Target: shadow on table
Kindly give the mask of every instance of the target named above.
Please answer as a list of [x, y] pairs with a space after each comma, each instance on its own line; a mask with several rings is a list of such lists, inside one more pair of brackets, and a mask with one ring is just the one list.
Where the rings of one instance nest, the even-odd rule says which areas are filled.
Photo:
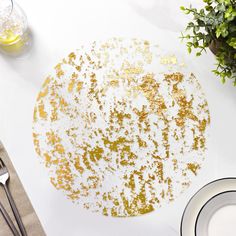
[[24, 80], [33, 84], [35, 86], [40, 88], [45, 71], [45, 66], [47, 70], [47, 68], [51, 64], [47, 62], [50, 60], [52, 54], [50, 52], [49, 48], [42, 42], [38, 36], [36, 38], [34, 31], [31, 29], [29, 29], [28, 34], [28, 40], [27, 45], [23, 46], [22, 51], [19, 50], [18, 52], [10, 49], [7, 50], [3, 48], [0, 51], [0, 57], [4, 58], [4, 60], [9, 66], [18, 76]]
[[145, 1], [140, 2], [139, 0], [138, 2], [131, 0], [129, 4], [139, 15], [143, 17], [151, 23], [159, 28], [176, 32], [183, 30], [183, 26], [182, 25], [176, 18], [178, 14], [181, 14], [179, 7], [182, 4], [177, 2], [168, 0], [160, 0], [151, 2], [147, 6]]

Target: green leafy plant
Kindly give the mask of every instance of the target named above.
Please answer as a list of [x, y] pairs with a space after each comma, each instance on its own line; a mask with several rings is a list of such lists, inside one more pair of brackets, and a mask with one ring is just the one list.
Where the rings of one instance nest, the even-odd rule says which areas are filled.
[[220, 77], [223, 84], [228, 79], [232, 79], [234, 86], [236, 86], [236, 0], [203, 0], [205, 4], [204, 3], [204, 8], [200, 9], [193, 8], [191, 5], [187, 8], [181, 5], [180, 9], [186, 14], [190, 14], [193, 16], [193, 20], [187, 24], [185, 33], [180, 33], [182, 34], [181, 38], [187, 41], [186, 45], [189, 53], [191, 53], [192, 49], [196, 49], [196, 56], [201, 56], [202, 52], [207, 50], [206, 49], [208, 46], [216, 56], [217, 62], [216, 67], [213, 71], [216, 75]]

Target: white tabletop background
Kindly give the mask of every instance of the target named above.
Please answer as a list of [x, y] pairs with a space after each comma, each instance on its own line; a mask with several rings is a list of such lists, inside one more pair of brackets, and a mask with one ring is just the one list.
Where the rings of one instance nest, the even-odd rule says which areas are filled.
[[[229, 83], [222, 85], [211, 72], [214, 66], [215, 60], [214, 56], [209, 52], [198, 59], [193, 55], [187, 55], [185, 47], [178, 38], [188, 19], [179, 9], [179, 5], [189, 5], [190, 0], [44, 0], [37, 1], [27, 0], [18, 0], [19, 5], [24, 9], [28, 17], [29, 26], [32, 31], [33, 43], [31, 51], [22, 58], [10, 58], [0, 54], [0, 139], [4, 144], [47, 234], [51, 236], [112, 236], [122, 235], [127, 236], [170, 236], [179, 235], [179, 227], [181, 215], [188, 200], [197, 189], [209, 181], [219, 177], [236, 176], [235, 136], [236, 132], [236, 89]], [[128, 218], [115, 218], [102, 216], [95, 213], [91, 213], [66, 199], [64, 195], [50, 184], [46, 169], [40, 164], [32, 143], [32, 117], [36, 96], [45, 77], [59, 60], [85, 42], [119, 36], [124, 37], [136, 37], [151, 40], [186, 58], [186, 63], [197, 76], [205, 92], [209, 105], [211, 117], [210, 143], [205, 165], [189, 189], [174, 202], [152, 213], [138, 217]], [[194, 5], [199, 5], [199, 0], [191, 0]]]

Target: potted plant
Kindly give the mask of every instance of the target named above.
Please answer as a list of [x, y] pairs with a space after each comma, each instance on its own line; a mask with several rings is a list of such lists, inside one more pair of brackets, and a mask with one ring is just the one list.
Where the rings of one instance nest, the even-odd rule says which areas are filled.
[[227, 79], [231, 79], [236, 87], [236, 0], [203, 0], [205, 4], [202, 9], [196, 9], [191, 6], [188, 8], [181, 6], [181, 10], [186, 14], [193, 14], [193, 20], [187, 24], [186, 31], [185, 33], [180, 33], [182, 34], [181, 38], [187, 40], [186, 46], [190, 54], [193, 48], [197, 49], [196, 56], [200, 56], [207, 47], [216, 55], [217, 62], [216, 67], [213, 71], [216, 75], [220, 77], [223, 84]]

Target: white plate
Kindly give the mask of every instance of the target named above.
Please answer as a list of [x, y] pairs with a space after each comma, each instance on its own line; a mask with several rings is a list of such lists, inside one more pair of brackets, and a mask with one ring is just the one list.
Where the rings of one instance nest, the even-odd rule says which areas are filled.
[[[234, 190], [230, 190], [232, 191], [228, 191], [222, 192], [214, 196], [206, 202], [206, 203], [201, 209], [197, 217], [195, 227], [195, 232], [196, 236], [208, 236], [209, 233], [208, 230], [209, 223], [215, 213], [222, 208], [228, 206], [236, 205], [236, 191]], [[227, 220], [228, 220], [230, 216], [231, 215], [227, 216]]]
[[[219, 179], [209, 183], [203, 187], [191, 198], [184, 211], [181, 222], [180, 231], [181, 236], [195, 236], [200, 235], [202, 236], [207, 234], [200, 234], [198, 233], [203, 232], [211, 217], [214, 214], [216, 210], [224, 206], [228, 205], [232, 205], [232, 197], [231, 195], [225, 194], [232, 192], [236, 191], [236, 178], [232, 177], [227, 178]], [[205, 212], [212, 207], [211, 211]], [[234, 199], [233, 203], [234, 205], [236, 201]], [[224, 198], [224, 202], [222, 201]]]

